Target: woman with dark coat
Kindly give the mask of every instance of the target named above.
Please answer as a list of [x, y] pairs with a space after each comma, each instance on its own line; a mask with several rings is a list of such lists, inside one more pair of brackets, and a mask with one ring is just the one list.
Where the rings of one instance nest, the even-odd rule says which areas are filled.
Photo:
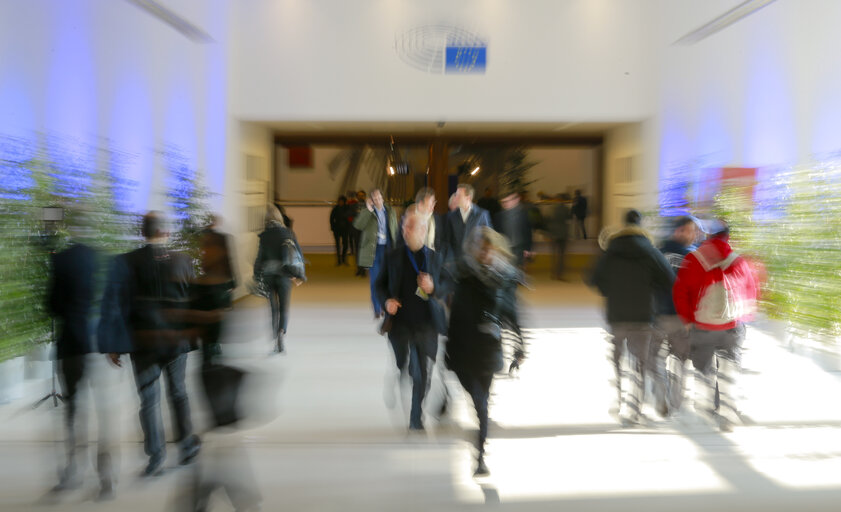
[[259, 236], [258, 254], [254, 266], [254, 279], [263, 283], [267, 291], [272, 315], [272, 331], [275, 338], [275, 353], [284, 352], [284, 336], [287, 330], [289, 301], [292, 284], [299, 285], [306, 280], [301, 249], [293, 232], [285, 227], [282, 215], [274, 205], [268, 205], [265, 222], [265, 229]]
[[502, 326], [514, 318], [511, 314], [517, 284], [523, 280], [521, 271], [513, 264], [513, 256], [504, 237], [487, 226], [474, 230], [464, 247], [464, 256], [457, 269], [457, 282], [452, 306], [446, 352], [446, 364], [457, 376], [462, 385], [472, 398], [479, 419], [478, 454], [475, 476], [485, 476], [490, 472], [484, 462], [484, 447], [488, 429], [488, 401], [493, 374], [503, 368], [503, 353], [501, 337]]

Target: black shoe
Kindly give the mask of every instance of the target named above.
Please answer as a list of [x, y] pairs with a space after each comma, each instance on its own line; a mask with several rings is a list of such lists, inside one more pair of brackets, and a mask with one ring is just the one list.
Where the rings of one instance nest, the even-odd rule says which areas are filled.
[[140, 476], [143, 478], [153, 477], [160, 476], [163, 472], [163, 460], [159, 460], [155, 461], [150, 461], [146, 468], [142, 471]]
[[485, 464], [483, 456], [480, 455], [477, 462], [477, 466], [473, 476], [476, 477], [482, 477], [489, 476], [490, 472], [486, 464]]
[[284, 335], [283, 333], [277, 335], [274, 351], [274, 353], [280, 354], [285, 352]]

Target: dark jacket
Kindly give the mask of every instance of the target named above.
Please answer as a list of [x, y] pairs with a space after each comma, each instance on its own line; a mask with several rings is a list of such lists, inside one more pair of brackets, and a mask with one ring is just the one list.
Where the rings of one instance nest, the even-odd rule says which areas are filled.
[[[401, 244], [387, 254], [385, 267], [379, 274], [375, 283], [376, 296], [381, 306], [385, 309], [385, 303], [388, 298], [395, 298], [402, 301], [407, 298], [401, 296], [401, 286], [405, 272], [415, 274], [414, 268], [407, 263], [405, 255], [407, 248], [405, 244]], [[442, 256], [439, 252], [426, 248], [427, 257], [426, 272], [432, 277], [434, 289], [433, 293], [427, 302], [434, 327], [439, 334], [446, 334], [447, 325], [444, 307], [440, 299], [446, 296], [449, 291], [450, 283], [442, 271], [443, 262]]]
[[446, 359], [448, 367], [456, 372], [466, 372], [476, 374], [486, 374], [495, 372], [502, 368], [503, 361], [501, 337], [493, 334], [484, 328], [491, 324], [501, 325], [515, 320], [514, 306], [517, 282], [522, 281], [522, 275], [511, 265], [507, 265], [503, 271], [492, 271], [488, 269], [482, 269], [463, 260], [459, 263], [456, 273], [457, 278], [449, 325]]
[[587, 203], [587, 199], [583, 196], [578, 196], [574, 198], [572, 207], [570, 212], [578, 219], [585, 219], [587, 214], [588, 207]]
[[172, 356], [190, 350], [186, 338], [180, 338], [177, 333], [187, 326], [171, 317], [169, 311], [190, 309], [189, 285], [195, 275], [188, 256], [157, 245], [147, 245], [141, 248], [117, 257], [112, 264], [103, 300], [102, 313], [98, 335], [103, 345], [100, 349], [104, 352], [124, 353], [129, 352], [152, 352], [164, 356]]
[[652, 322], [654, 315], [654, 296], [657, 291], [671, 290], [675, 277], [671, 267], [664, 257], [652, 244], [646, 232], [642, 228], [630, 226], [620, 230], [611, 237], [607, 250], [600, 258], [591, 279], [591, 284], [595, 286], [607, 300], [607, 319], [608, 323], [623, 322]]
[[569, 237], [569, 221], [571, 218], [571, 213], [567, 204], [560, 202], [552, 210], [551, 217], [549, 222], [548, 229], [553, 240], [557, 242], [566, 241]]
[[494, 229], [504, 235], [508, 240], [515, 256], [517, 265], [522, 267], [524, 260], [524, 251], [531, 251], [533, 246], [532, 225], [528, 212], [524, 206], [520, 204], [511, 209], [503, 210], [496, 214], [493, 220]]
[[336, 234], [346, 234], [349, 228], [349, 223], [348, 218], [349, 214], [347, 205], [337, 205], [332, 208], [330, 216], [330, 227], [332, 232]]
[[58, 332], [57, 345], [57, 359], [96, 352], [92, 335], [91, 319], [96, 286], [97, 262], [97, 253], [91, 248], [82, 244], [76, 244], [52, 256], [52, 272], [48, 295], [48, 304], [50, 312], [57, 319], [56, 326]]
[[483, 226], [491, 226], [491, 221], [490, 216], [487, 211], [474, 204], [471, 208], [466, 224], [462, 219], [461, 212], [459, 208], [448, 213], [446, 218], [445, 227], [445, 237], [443, 249], [445, 261], [454, 265], [457, 262], [462, 259], [463, 249], [462, 245], [465, 239], [473, 229]]
[[[688, 254], [694, 250], [694, 246], [686, 246], [672, 239], [668, 239], [661, 245], [660, 250], [670, 265], [675, 275], [679, 271], [684, 258]], [[672, 295], [672, 289], [667, 290], [660, 290], [657, 294], [657, 313], [660, 315], [677, 315], [675, 308]]]
[[302, 280], [306, 280], [306, 275], [303, 268], [297, 269], [294, 275], [285, 275], [282, 270], [286, 262], [284, 260], [284, 246], [287, 240], [292, 242], [303, 260], [301, 249], [294, 234], [291, 230], [276, 223], [271, 223], [264, 231], [259, 234], [259, 238], [258, 253], [254, 265], [254, 275], [259, 277], [265, 274], [272, 274], [281, 275], [284, 277], [294, 277]]
[[130, 302], [128, 280], [128, 270], [124, 254], [113, 257], [109, 265], [102, 299], [99, 323], [97, 329], [97, 343], [100, 351], [104, 353], [114, 353], [121, 354], [134, 352], [134, 345], [131, 337], [128, 317], [130, 309]]

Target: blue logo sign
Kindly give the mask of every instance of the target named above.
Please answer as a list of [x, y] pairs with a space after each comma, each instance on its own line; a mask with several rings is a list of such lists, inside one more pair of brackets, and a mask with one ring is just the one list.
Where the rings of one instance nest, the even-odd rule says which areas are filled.
[[458, 27], [443, 25], [430, 25], [412, 29], [398, 35], [395, 42], [395, 49], [399, 57], [408, 64], [424, 72], [435, 74], [484, 74], [487, 66], [487, 41], [479, 35]]

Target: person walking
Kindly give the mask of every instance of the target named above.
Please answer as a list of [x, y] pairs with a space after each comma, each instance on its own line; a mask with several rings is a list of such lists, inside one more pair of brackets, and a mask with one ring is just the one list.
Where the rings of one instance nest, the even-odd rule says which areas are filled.
[[[685, 377], [685, 364], [690, 352], [689, 333], [675, 309], [671, 290], [657, 292], [657, 313], [655, 323], [655, 345], [650, 353], [657, 355], [657, 370], [654, 389], [657, 412], [665, 418], [680, 408], [683, 400]], [[660, 245], [660, 250], [676, 274], [681, 267], [685, 256], [694, 250], [698, 232], [696, 220], [689, 216], [682, 216], [672, 221], [672, 234]], [[666, 344], [666, 357], [661, 357], [660, 345]]]
[[553, 255], [551, 273], [552, 279], [559, 280], [564, 280], [565, 262], [567, 243], [569, 236], [569, 222], [571, 218], [571, 212], [567, 203], [571, 200], [568, 194], [559, 194], [557, 204], [553, 207], [548, 227], [553, 249]]
[[[77, 488], [83, 483], [77, 464], [79, 458], [86, 459], [87, 433], [81, 426], [85, 424], [79, 418], [86, 415], [80, 406], [85, 401], [80, 398], [89, 387], [95, 387], [91, 354], [98, 351], [94, 338], [93, 321], [94, 306], [98, 299], [97, 281], [101, 259], [96, 250], [85, 243], [89, 227], [80, 225], [84, 215], [77, 212], [74, 223], [69, 228], [71, 239], [69, 247], [52, 255], [51, 275], [48, 290], [48, 308], [58, 328], [58, 336], [56, 340], [56, 368], [65, 404], [66, 452], [66, 463], [60, 475], [59, 483], [53, 488], [53, 493]], [[112, 461], [104, 418], [100, 418], [98, 436], [96, 466], [100, 482], [98, 501], [114, 498], [113, 482], [114, 478]], [[95, 389], [94, 398], [99, 398], [97, 394]]]
[[345, 196], [339, 196], [335, 206], [332, 208], [330, 216], [330, 226], [334, 237], [337, 261], [336, 266], [347, 265], [346, 257], [347, 258], [349, 238], [348, 209]]
[[[649, 354], [653, 332], [652, 324], [654, 319], [654, 298], [656, 292], [669, 290], [674, 280], [673, 271], [664, 257], [653, 245], [647, 232], [640, 227], [642, 215], [637, 210], [630, 210], [625, 217], [625, 227], [612, 235], [607, 249], [597, 262], [591, 282], [606, 299], [606, 317], [613, 337], [614, 353], [613, 359], [622, 424], [629, 426], [639, 422], [644, 396], [646, 374], [653, 375], [655, 360]], [[621, 364], [626, 341], [629, 355], [631, 381], [625, 404], [627, 410], [623, 411], [621, 380]]]
[[398, 224], [395, 212], [390, 205], [386, 205], [380, 189], [373, 189], [365, 201], [365, 208], [358, 213], [354, 222], [353, 226], [360, 231], [360, 238], [358, 252], [358, 262], [361, 267], [368, 269], [370, 284], [370, 292], [375, 318], [381, 318], [383, 314], [382, 306], [376, 297], [376, 281], [380, 271], [384, 264], [387, 253], [395, 248], [397, 238], [396, 233]]
[[409, 427], [410, 431], [424, 431], [422, 403], [429, 387], [431, 365], [437, 358], [438, 334], [446, 334], [446, 322], [443, 307], [439, 299], [446, 294], [446, 284], [441, 281], [442, 259], [440, 254], [425, 245], [428, 222], [423, 216], [415, 212], [407, 215], [403, 220], [402, 231], [404, 243], [390, 251], [375, 284], [376, 300], [381, 304], [386, 316], [383, 323], [383, 331], [387, 332], [398, 370], [405, 373], [407, 364], [412, 380], [412, 394]]
[[[168, 236], [163, 215], [152, 210], [143, 217], [142, 232], [147, 244], [141, 248], [118, 257], [111, 272], [111, 290], [106, 291], [107, 305], [103, 303], [104, 314], [100, 332], [111, 338], [111, 363], [121, 367], [120, 352], [129, 351], [140, 402], [140, 421], [144, 436], [144, 451], [150, 459], [141, 476], [157, 476], [163, 471], [166, 444], [160, 409], [160, 376], [166, 374], [167, 392], [175, 422], [175, 440], [180, 452], [179, 464], [184, 465], [193, 462], [199, 451], [199, 438], [194, 434], [185, 380], [187, 356], [190, 347], [177, 313], [189, 305], [189, 285], [194, 275], [190, 260], [186, 255], [166, 249]], [[130, 346], [123, 351], [113, 347], [122, 346], [123, 332], [129, 334]], [[122, 318], [127, 320], [124, 328], [114, 324]]]
[[[736, 253], [729, 244], [730, 227], [720, 219], [708, 223], [709, 239], [685, 257], [673, 287], [673, 300], [676, 311], [689, 333], [690, 357], [703, 385], [704, 393], [696, 405], [696, 410], [712, 413], [722, 431], [729, 432], [740, 420], [733, 390], [740, 372], [741, 349], [745, 336], [745, 322], [749, 320], [756, 308], [757, 288], [756, 279], [748, 262]], [[719, 396], [719, 405], [716, 413], [715, 400], [716, 391]]]
[[522, 273], [514, 263], [515, 259], [504, 237], [486, 225], [473, 231], [464, 255], [457, 268], [455, 291], [448, 332], [449, 336], [446, 351], [446, 364], [455, 373], [466, 392], [471, 396], [479, 422], [475, 476], [484, 476], [490, 474], [484, 459], [489, 417], [488, 405], [493, 374], [503, 368], [503, 356], [501, 331], [506, 322], [516, 322], [516, 318], [506, 313], [512, 309], [507, 305], [515, 302], [514, 297], [518, 283], [522, 282]]
[[521, 194], [517, 191], [511, 191], [502, 197], [502, 209], [493, 217], [494, 228], [507, 238], [517, 266], [523, 268], [525, 261], [531, 257], [533, 241], [532, 232], [532, 224], [527, 211], [521, 203]]
[[576, 189], [574, 193], [573, 204], [571, 210], [571, 212], [575, 219], [575, 232], [577, 237], [581, 239], [586, 239], [587, 237], [585, 220], [587, 215], [588, 207], [587, 199], [582, 194], [581, 189]]
[[283, 218], [277, 208], [268, 204], [265, 219], [265, 230], [259, 234], [258, 254], [254, 264], [255, 281], [262, 282], [268, 295], [272, 321], [272, 332], [274, 339], [274, 353], [281, 353], [285, 351], [284, 337], [287, 332], [289, 306], [292, 284], [299, 285], [306, 281], [306, 276], [301, 249], [293, 232], [283, 224]]
[[470, 184], [459, 184], [457, 188], [453, 202], [456, 208], [447, 214], [444, 245], [444, 258], [447, 265], [454, 268], [462, 256], [464, 241], [475, 228], [483, 226], [491, 227], [491, 220], [488, 212], [473, 203], [474, 189]]

